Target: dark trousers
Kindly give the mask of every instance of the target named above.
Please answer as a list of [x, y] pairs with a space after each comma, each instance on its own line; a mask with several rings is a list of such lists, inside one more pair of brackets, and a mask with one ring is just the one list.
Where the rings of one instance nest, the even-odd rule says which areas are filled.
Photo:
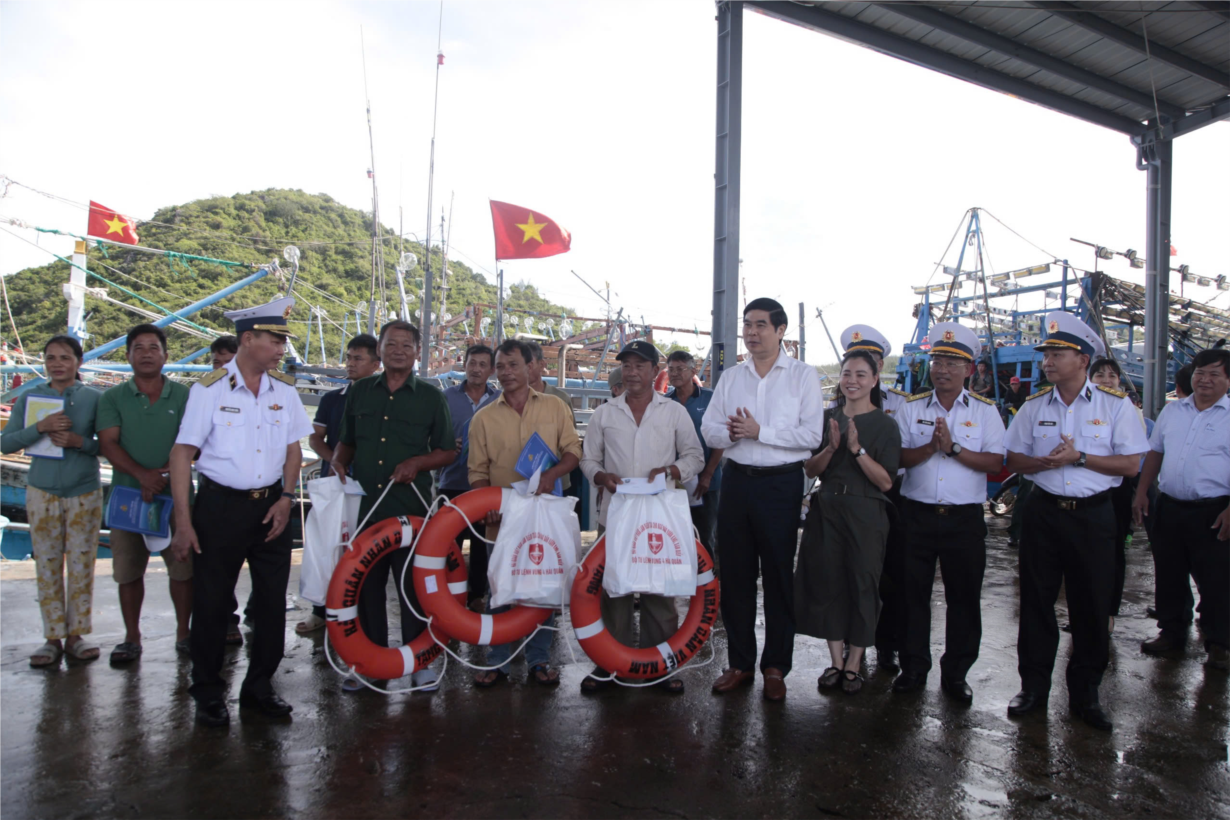
[[900, 493], [903, 476], [897, 476], [891, 489], [886, 495], [889, 501], [886, 511], [889, 519], [889, 533], [885, 545], [884, 564], [879, 583], [881, 610], [876, 626], [875, 645], [882, 652], [900, 651], [904, 647], [907, 614], [905, 570], [906, 550], [905, 535], [899, 514], [902, 502]]
[[[456, 538], [459, 554], [466, 539], [471, 541], [468, 569], [468, 601], [472, 602], [483, 598], [488, 592], [487, 572], [488, 568], [488, 549], [486, 543], [477, 539], [467, 526]], [[452, 500], [468, 491], [442, 489], [441, 494]], [[480, 536], [486, 537], [485, 525], [474, 521], [473, 526]]]
[[221, 676], [229, 618], [234, 609], [234, 591], [243, 562], [247, 560], [252, 582], [250, 605], [253, 619], [248, 670], [240, 690], [260, 697], [272, 691], [271, 680], [283, 657], [287, 584], [289, 578], [292, 540], [289, 527], [273, 540], [266, 543], [270, 525], [261, 521], [281, 496], [276, 489], [265, 498], [253, 500], [203, 481], [193, 508], [192, 520], [202, 551], [193, 558], [193, 602], [190, 643], [193, 666], [190, 692], [199, 702], [224, 698], [228, 686]]
[[721, 535], [718, 546], [720, 557], [721, 611], [728, 638], [729, 667], [745, 671], [755, 669], [756, 647], [757, 577], [763, 577], [765, 624], [765, 643], [759, 669], [777, 668], [785, 674], [791, 670], [795, 627], [793, 600], [793, 576], [803, 493], [803, 478], [801, 470], [775, 475], [753, 477], [735, 468], [731, 463], [723, 476], [718, 523]]
[[1200, 597], [1201, 626], [1207, 648], [1212, 645], [1230, 649], [1230, 544], [1218, 540], [1213, 524], [1220, 513], [1226, 510], [1228, 501], [1226, 497], [1200, 502], [1184, 502], [1161, 493], [1157, 500], [1153, 548], [1156, 571], [1155, 585], [1159, 627], [1164, 631], [1179, 632], [1186, 630], [1191, 622], [1191, 597], [1189, 576], [1195, 580]]
[[962, 681], [978, 657], [982, 631], [980, 603], [981, 590], [986, 564], [985, 538], [987, 532], [981, 504], [950, 507], [941, 515], [935, 507], [903, 499], [900, 524], [905, 534], [904, 587], [906, 608], [905, 639], [900, 661], [903, 671], [926, 674], [932, 667], [930, 648], [932, 588], [938, 560], [944, 588], [946, 607], [945, 651], [940, 660], [941, 676], [952, 681]]
[[420, 611], [413, 582], [413, 568], [405, 569], [404, 595], [401, 584], [402, 573], [408, 559], [409, 549], [401, 548], [391, 553], [372, 566], [360, 592], [359, 599], [359, 621], [365, 635], [379, 647], [389, 647], [387, 602], [386, 587], [391, 572], [399, 594], [400, 610], [401, 644], [408, 644], [420, 635], [427, 625], [415, 615], [414, 611]]
[[1124, 478], [1119, 487], [1112, 489], [1112, 502], [1116, 522], [1114, 582], [1111, 603], [1111, 615], [1118, 615], [1121, 607], [1126, 575], [1126, 541], [1132, 530], [1132, 515], [1131, 508], [1137, 484], [1135, 479]]
[[691, 520], [699, 535], [701, 542], [713, 556], [717, 540], [716, 536], [717, 514], [719, 499], [719, 489], [712, 488], [702, 496], [702, 505], [690, 507]]
[[1114, 572], [1115, 526], [1113, 505], [1108, 497], [1100, 503], [1074, 510], [1061, 510], [1054, 497], [1035, 486], [1026, 501], [1020, 548], [1020, 617], [1018, 641], [1018, 669], [1025, 691], [1048, 693], [1060, 636], [1054, 607], [1062, 584], [1065, 590], [1073, 639], [1066, 675], [1070, 701], [1079, 708], [1096, 701], [1097, 690], [1109, 661], [1109, 639], [1108, 628]]

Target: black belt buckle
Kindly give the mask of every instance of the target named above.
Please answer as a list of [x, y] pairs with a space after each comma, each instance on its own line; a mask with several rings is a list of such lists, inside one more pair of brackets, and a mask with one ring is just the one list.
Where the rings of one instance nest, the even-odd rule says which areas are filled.
[[949, 507], [942, 505], [935, 505], [933, 508], [935, 514], [945, 516], [949, 515]]

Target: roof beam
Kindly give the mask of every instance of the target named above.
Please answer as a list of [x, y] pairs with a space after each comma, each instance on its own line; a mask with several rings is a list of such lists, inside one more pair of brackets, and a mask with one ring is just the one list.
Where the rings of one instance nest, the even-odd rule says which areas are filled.
[[1225, 98], [1209, 107], [1191, 114], [1173, 123], [1164, 132], [1166, 136], [1177, 137], [1194, 131], [1213, 123], [1230, 119], [1230, 98]]
[[793, 3], [764, 0], [747, 0], [746, 4], [765, 15], [866, 46], [898, 58], [992, 90], [1010, 94], [1037, 104], [1116, 131], [1131, 135], [1139, 134], [1143, 127], [1139, 122], [1031, 83], [968, 61], [934, 48], [816, 6], [804, 6]]
[[1033, 6], [1140, 53], [1150, 58], [1230, 90], [1230, 75], [1160, 44], [1110, 22], [1092, 12], [1081, 9], [1068, 2], [1052, 2], [1048, 0], [1029, 0], [1029, 5]]
[[[1144, 107], [1150, 111], [1156, 109], [1151, 95], [1074, 65], [1056, 57], [1018, 43], [1006, 37], [930, 7], [897, 3], [875, 3], [878, 8], [934, 28], [1017, 60], [1067, 80], [1082, 84], [1115, 97], [1122, 101]], [[1159, 101], [1157, 107], [1161, 112], [1176, 120], [1184, 117], [1187, 113], [1182, 107]]]

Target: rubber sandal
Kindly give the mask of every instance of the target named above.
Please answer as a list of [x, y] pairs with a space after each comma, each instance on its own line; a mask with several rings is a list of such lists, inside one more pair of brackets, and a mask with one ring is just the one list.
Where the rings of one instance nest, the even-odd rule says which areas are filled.
[[835, 667], [828, 667], [819, 677], [817, 683], [818, 687], [822, 689], [833, 689], [840, 685], [842, 675], [841, 670]]
[[856, 694], [861, 691], [864, 681], [861, 675], [852, 670], [844, 670], [843, 675], [842, 688], [845, 693], [851, 695]]
[[245, 641], [238, 625], [231, 625], [228, 629], [225, 640], [225, 646], [242, 646]]
[[190, 643], [190, 638], [186, 638], [175, 642], [175, 648], [178, 653], [186, 654], [190, 654], [191, 650]]
[[[481, 688], [491, 688], [503, 682], [509, 678], [509, 674], [501, 669], [495, 670], [485, 670], [474, 677], [473, 682], [474, 686]], [[495, 677], [489, 680], [484, 680], [479, 677], [492, 672], [495, 672]]]
[[100, 655], [100, 649], [95, 645], [89, 643], [83, 639], [65, 648], [65, 654], [74, 659], [80, 661], [90, 661], [98, 659]]
[[111, 653], [109, 660], [111, 664], [121, 664], [133, 661], [139, 658], [143, 652], [143, 648], [140, 644], [129, 642], [123, 642], [115, 647]]
[[[552, 669], [549, 664], [542, 664], [536, 664], [530, 668], [529, 673], [531, 679], [540, 685], [550, 687], [554, 687], [560, 685], [560, 677], [557, 669], [555, 678], [549, 677]], [[546, 677], [540, 678], [538, 673], [542, 673]]]
[[679, 695], [685, 693], [685, 685], [683, 680], [677, 677], [664, 679], [655, 685], [669, 694], [674, 695]]
[[29, 663], [31, 667], [38, 668], [51, 666], [57, 664], [63, 654], [62, 648], [49, 642], [38, 649], [30, 656]]
[[304, 635], [320, 630], [326, 625], [326, 620], [312, 613], [295, 625], [295, 631], [297, 634]]
[[353, 693], [361, 691], [365, 688], [361, 682], [356, 677], [348, 676], [342, 682], [341, 687], [344, 692]]

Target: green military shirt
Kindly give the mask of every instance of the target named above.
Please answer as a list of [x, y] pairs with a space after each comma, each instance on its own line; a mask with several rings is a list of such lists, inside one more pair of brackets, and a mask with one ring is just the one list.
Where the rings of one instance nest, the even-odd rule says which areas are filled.
[[[385, 490], [397, 465], [409, 458], [425, 455], [434, 450], [455, 450], [456, 446], [449, 409], [442, 390], [412, 375], [396, 392], [389, 392], [384, 372], [356, 381], [348, 390], [339, 442], [354, 448], [351, 470], [366, 494], [360, 506], [360, 520], [364, 517]], [[408, 484], [395, 484], [368, 523], [373, 524], [390, 517], [426, 514], [426, 508], [418, 496], [430, 501], [433, 482], [429, 471], [420, 471], [412, 486]]]
[[[99, 401], [95, 425], [97, 431], [120, 427], [119, 446], [138, 464], [147, 469], [155, 469], [167, 466], [171, 450], [175, 443], [189, 395], [189, 387], [163, 376], [163, 389], [155, 403], [151, 404], [147, 395], [139, 390], [134, 378], [105, 391]], [[139, 481], [134, 477], [118, 469], [113, 469], [113, 484], [139, 488]]]

